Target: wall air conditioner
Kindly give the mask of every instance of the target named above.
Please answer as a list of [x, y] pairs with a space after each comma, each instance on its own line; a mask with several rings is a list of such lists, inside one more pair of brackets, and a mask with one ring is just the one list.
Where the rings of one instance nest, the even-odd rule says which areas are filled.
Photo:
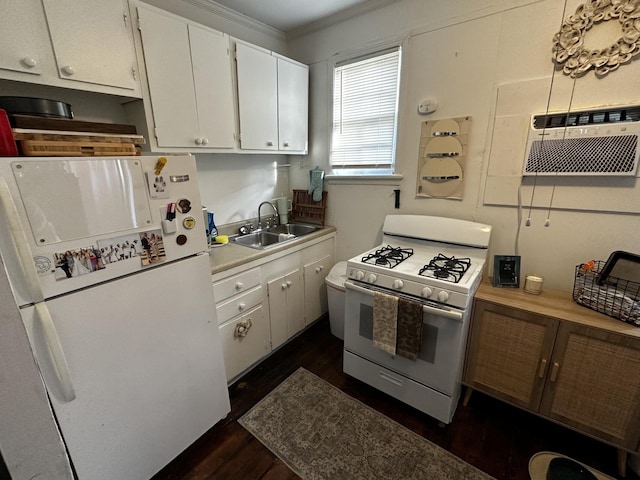
[[523, 172], [523, 176], [542, 175], [585, 176], [632, 176], [636, 175], [640, 152], [638, 144], [638, 138], [640, 134], [640, 106], [628, 106], [603, 109], [533, 115], [528, 138]]

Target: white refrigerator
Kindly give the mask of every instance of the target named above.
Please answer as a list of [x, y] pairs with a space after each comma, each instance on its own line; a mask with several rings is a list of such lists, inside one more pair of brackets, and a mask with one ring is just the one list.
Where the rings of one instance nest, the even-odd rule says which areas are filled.
[[[230, 412], [230, 407], [210, 277], [210, 267], [195, 162], [193, 156], [137, 157], [0, 158], [0, 253], [26, 335], [15, 335], [15, 342], [27, 342], [38, 367], [35, 376], [25, 367], [23, 379], [14, 375], [8, 381], [42, 384], [50, 408], [48, 419], [40, 404], [31, 417], [23, 411], [29, 422], [49, 422], [58, 430], [70, 468], [80, 480], [148, 479]], [[25, 468], [11, 461], [18, 446], [0, 430], [0, 450], [10, 472]]]

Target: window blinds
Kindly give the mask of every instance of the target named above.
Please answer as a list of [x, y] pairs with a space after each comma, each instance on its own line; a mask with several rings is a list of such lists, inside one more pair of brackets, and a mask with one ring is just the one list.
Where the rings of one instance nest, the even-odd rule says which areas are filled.
[[331, 152], [331, 164], [334, 171], [341, 169], [378, 170], [392, 171], [394, 162], [399, 81], [400, 47], [396, 49], [350, 63], [336, 66], [334, 70], [333, 111], [333, 128]]

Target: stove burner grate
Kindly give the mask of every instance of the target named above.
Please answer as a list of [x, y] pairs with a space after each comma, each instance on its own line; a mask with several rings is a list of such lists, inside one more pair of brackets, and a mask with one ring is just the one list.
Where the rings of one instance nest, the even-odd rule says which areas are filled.
[[454, 256], [448, 257], [440, 253], [419, 271], [419, 275], [427, 277], [431, 277], [456, 283], [460, 281], [466, 271], [470, 268], [471, 262], [469, 258], [455, 258]]
[[409, 248], [393, 247], [389, 245], [385, 247], [379, 248], [374, 252], [362, 257], [362, 263], [373, 264], [388, 268], [393, 268], [403, 261], [413, 255], [413, 249]]

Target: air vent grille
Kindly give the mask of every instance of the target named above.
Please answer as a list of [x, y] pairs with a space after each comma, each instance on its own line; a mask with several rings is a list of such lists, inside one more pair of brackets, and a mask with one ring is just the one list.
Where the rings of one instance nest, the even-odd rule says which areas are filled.
[[554, 113], [535, 115], [533, 118], [533, 128], [539, 130], [547, 128], [559, 128], [575, 126], [610, 124], [625, 122], [632, 122], [640, 120], [640, 106], [633, 106], [629, 107], [619, 107], [603, 110], [589, 110], [565, 113]]
[[525, 167], [525, 174], [555, 174], [559, 173], [579, 175], [629, 175], [635, 172], [637, 165], [637, 147], [638, 135], [619, 135], [617, 136], [609, 136], [574, 138], [568, 138], [560, 140], [536, 140], [532, 142]]

